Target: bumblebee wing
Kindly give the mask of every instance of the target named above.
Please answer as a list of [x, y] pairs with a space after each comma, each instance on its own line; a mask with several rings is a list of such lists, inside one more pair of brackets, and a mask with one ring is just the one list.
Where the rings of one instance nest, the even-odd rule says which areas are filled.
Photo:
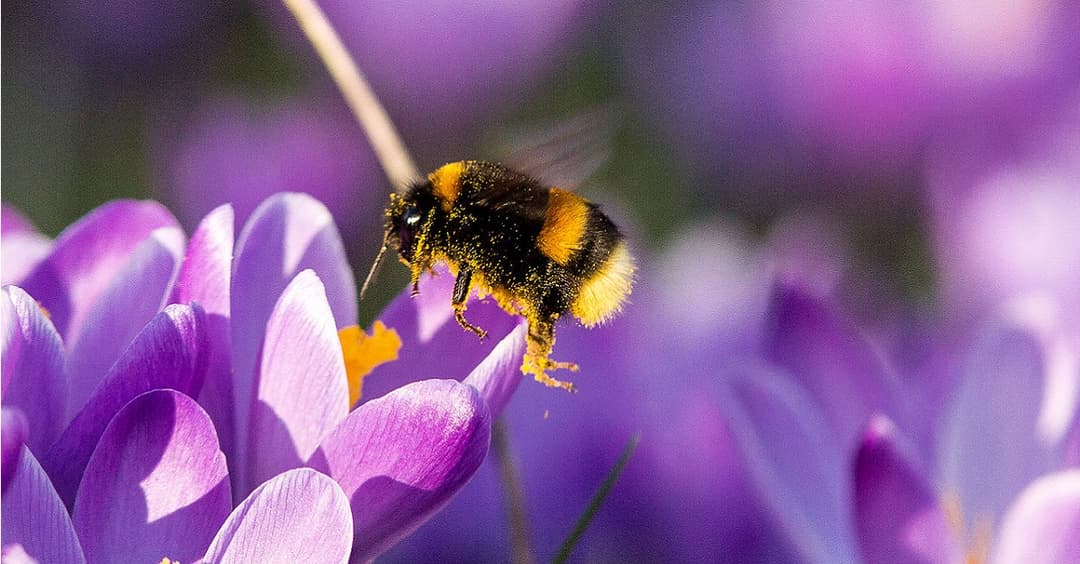
[[491, 153], [505, 156], [501, 160], [506, 166], [542, 180], [546, 184], [572, 190], [580, 186], [610, 159], [614, 136], [615, 110], [606, 106], [588, 110], [563, 121], [533, 131], [512, 133], [506, 132], [496, 137], [495, 150]]

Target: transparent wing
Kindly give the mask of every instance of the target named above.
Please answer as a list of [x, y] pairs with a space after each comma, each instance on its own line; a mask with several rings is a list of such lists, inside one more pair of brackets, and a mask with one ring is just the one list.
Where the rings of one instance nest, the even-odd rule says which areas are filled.
[[541, 180], [546, 184], [572, 190], [580, 186], [610, 159], [614, 137], [616, 112], [613, 108], [606, 106], [588, 110], [557, 123], [538, 129], [523, 131], [519, 128], [512, 131], [505, 131], [495, 136], [492, 154], [501, 156], [499, 161], [508, 167]]

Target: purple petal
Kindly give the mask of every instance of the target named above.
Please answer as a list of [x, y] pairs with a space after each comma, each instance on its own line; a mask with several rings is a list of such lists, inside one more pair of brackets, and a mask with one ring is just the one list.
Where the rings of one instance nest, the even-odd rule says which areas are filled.
[[487, 403], [492, 418], [497, 418], [509, 401], [522, 379], [521, 364], [526, 347], [527, 323], [520, 323], [517, 328], [501, 340], [495, 348], [469, 375], [463, 382], [476, 388]]
[[994, 561], [1004, 564], [1067, 564], [1080, 562], [1080, 470], [1073, 469], [1045, 476], [1035, 481], [1024, 490], [1006, 514], [1000, 530]]
[[16, 408], [5, 408], [0, 411], [0, 452], [0, 491], [6, 491], [8, 485], [12, 479], [29, 432], [26, 418], [22, 411]]
[[84, 328], [77, 336], [67, 338], [67, 373], [70, 381], [68, 407], [70, 413], [78, 412], [119, 356], [146, 324], [163, 306], [183, 252], [185, 234], [178, 228], [161, 228], [156, 230], [135, 249], [126, 265], [117, 274], [86, 314]]
[[810, 398], [784, 374], [760, 368], [750, 368], [735, 374], [728, 384], [728, 393], [724, 403], [733, 438], [761, 498], [790, 537], [793, 544], [808, 562], [854, 562], [856, 548], [852, 533], [848, 476], [843, 455], [821, 412]]
[[125, 267], [131, 254], [156, 229], [162, 227], [179, 227], [172, 215], [157, 202], [122, 200], [103, 205], [67, 228], [56, 240], [52, 254], [24, 279], [22, 287], [39, 301], [50, 313], [53, 323], [66, 342], [72, 342], [82, 330], [88, 313], [119, 271]]
[[1063, 439], [1062, 447], [1063, 453], [1063, 465], [1073, 467], [1080, 467], [1080, 416], [1078, 416], [1074, 422], [1071, 428]]
[[919, 473], [902, 447], [896, 429], [887, 418], [879, 417], [874, 419], [863, 437], [855, 462], [855, 519], [862, 557], [865, 562], [887, 563], [946, 563], [959, 561], [959, 547], [953, 543], [944, 512], [924, 475]]
[[840, 438], [843, 449], [854, 448], [861, 428], [874, 412], [896, 416], [894, 383], [880, 359], [854, 327], [825, 304], [792, 286], [782, 285], [776, 289], [769, 317], [769, 327], [765, 341], [765, 357], [785, 368], [819, 402]]
[[349, 393], [342, 349], [322, 284], [313, 271], [305, 270], [296, 276], [282, 294], [267, 324], [248, 442], [250, 451], [246, 486], [252, 487], [285, 470], [303, 465], [315, 451], [321, 440], [345, 418], [349, 410]]
[[1044, 395], [1044, 358], [1038, 341], [1028, 332], [1004, 324], [989, 327], [969, 349], [962, 363], [959, 386], [944, 422], [939, 449], [940, 483], [946, 493], [957, 496], [966, 517], [996, 519], [1031, 480], [1054, 467], [1057, 459], [1054, 447], [1043, 442], [1039, 427]]
[[43, 459], [46, 467], [62, 499], [69, 505], [74, 501], [76, 490], [85, 468], [98, 441], [109, 422], [122, 407], [142, 393], [159, 388], [171, 388], [195, 397], [200, 390], [206, 366], [206, 340], [204, 315], [199, 307], [174, 304], [167, 307], [151, 320], [113, 367], [93, 395]]
[[339, 483], [348, 495], [355, 521], [355, 544], [352, 559], [360, 561], [373, 558], [413, 531], [446, 503], [471, 477], [485, 457], [489, 445], [491, 419], [487, 406], [474, 388], [451, 380], [429, 380], [408, 385], [359, 407], [326, 439], [312, 460], [314, 466], [325, 471]]
[[364, 380], [363, 401], [374, 399], [411, 382], [433, 378], [463, 380], [492, 350], [495, 345], [516, 326], [518, 319], [506, 313], [491, 300], [469, 299], [466, 317], [471, 323], [488, 331], [488, 337], [481, 342], [474, 334], [463, 329], [454, 321], [451, 305], [451, 297], [454, 278], [442, 265], [436, 269], [437, 276], [421, 276], [419, 297], [411, 298], [408, 290], [403, 291], [383, 312], [380, 319], [400, 336], [402, 344], [398, 360], [378, 367]]
[[26, 416], [29, 427], [28, 445], [33, 452], [44, 453], [58, 437], [65, 421], [67, 386], [64, 368], [64, 352], [61, 340], [51, 322], [43, 313], [35, 299], [18, 287], [7, 286], [0, 300], [0, 309], [3, 313], [6, 339], [3, 354], [3, 405], [19, 407]]
[[5, 545], [0, 552], [0, 561], [9, 564], [38, 564], [39, 561], [31, 557], [20, 544], [14, 544], [12, 545]]
[[201, 557], [232, 508], [230, 490], [224, 454], [220, 450], [211, 420], [195, 401], [176, 391], [159, 389], [142, 394], [123, 407], [110, 422], [87, 465], [74, 506], [73, 521], [88, 560], [95, 561], [152, 562], [164, 557], [181, 562], [190, 562]]
[[0, 284], [17, 283], [48, 255], [52, 248], [52, 241], [47, 237], [37, 232], [33, 225], [12, 208], [4, 204], [0, 204], [0, 232], [3, 238], [3, 244], [0, 248]]
[[[963, 134], [929, 150], [926, 189], [927, 205], [941, 304], [958, 315], [982, 315], [986, 308], [1016, 296], [1034, 292], [1051, 294], [1066, 302], [1066, 311], [1077, 312], [1080, 304], [1080, 228], [1075, 220], [1080, 210], [1080, 162], [1076, 132], [1080, 130], [1080, 107], [1073, 98], [1046, 119], [1032, 120], [1025, 118], [1021, 136], [1009, 128], [999, 131], [979, 126], [975, 135]], [[1065, 19], [1077, 20], [1074, 13]], [[1009, 106], [1023, 106], [1013, 101]]]
[[54, 244], [48, 237], [32, 231], [3, 234], [3, 244], [0, 248], [0, 264], [4, 265], [0, 271], [0, 284], [20, 283], [26, 275], [33, 271], [39, 263], [47, 257], [52, 250]]
[[[254, 404], [256, 371], [267, 323], [280, 295], [299, 272], [309, 268], [315, 271], [326, 288], [325, 294], [338, 328], [357, 323], [355, 282], [338, 232], [327, 209], [319, 202], [304, 194], [282, 193], [268, 198], [251, 216], [240, 234], [236, 249], [231, 290], [231, 333], [234, 377], [236, 437], [247, 437], [250, 407]], [[238, 468], [244, 466], [245, 460], [238, 460]]]
[[70, 518], [64, 505], [46, 474], [39, 465], [32, 453], [24, 448], [10, 486], [2, 497], [2, 545], [20, 544], [30, 556], [42, 562], [84, 563], [85, 559]]
[[234, 240], [234, 217], [231, 205], [224, 205], [215, 209], [202, 220], [191, 238], [172, 293], [171, 303], [199, 303], [206, 314], [206, 329], [209, 345], [207, 372], [203, 388], [198, 399], [214, 422], [223, 452], [232, 456], [235, 442], [233, 412], [234, 401], [232, 388], [231, 337], [229, 328], [231, 271]]
[[300, 468], [282, 473], [258, 487], [232, 512], [213, 540], [204, 558], [208, 563], [227, 562], [347, 562], [353, 535], [348, 500], [340, 486], [323, 474], [307, 468]]
[[20, 212], [6, 204], [0, 204], [0, 235], [3, 235], [5, 239], [10, 235], [37, 231], [34, 227]]

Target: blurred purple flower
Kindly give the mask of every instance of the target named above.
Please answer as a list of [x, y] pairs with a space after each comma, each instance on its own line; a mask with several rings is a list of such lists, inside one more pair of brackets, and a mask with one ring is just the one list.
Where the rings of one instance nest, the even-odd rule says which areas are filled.
[[[526, 382], [515, 394], [503, 417], [524, 492], [533, 553], [541, 560], [552, 557], [631, 436], [641, 431], [641, 445], [574, 555], [587, 560], [707, 561], [722, 553], [732, 561], [753, 561], [793, 554], [793, 548], [755, 493], [739, 455], [722, 392], [728, 371], [745, 369], [746, 358], [758, 355], [766, 331], [770, 289], [762, 280], [805, 276], [824, 292], [835, 282], [843, 260], [816, 229], [800, 230], [811, 222], [788, 221], [783, 241], [780, 234], [763, 249], [738, 227], [722, 222], [688, 228], [669, 255], [645, 259], [631, 307], [609, 326], [588, 330], [570, 325], [560, 326], [556, 357], [580, 363], [577, 394], [565, 397]], [[448, 559], [466, 561], [507, 559], [511, 532], [505, 506], [505, 492], [497, 459], [484, 464], [468, 487], [438, 516], [386, 556], [392, 560], [411, 561], [437, 550]], [[436, 278], [438, 295], [422, 287], [418, 300], [400, 299], [388, 309], [388, 317], [401, 308], [413, 316], [429, 301], [444, 312], [453, 281]], [[823, 442], [830, 453], [838, 448], [821, 439], [806, 447], [807, 457], [826, 457], [812, 450]], [[818, 414], [813, 432], [829, 438], [826, 420]], [[468, 310], [486, 313], [491, 304], [473, 302]], [[839, 489], [841, 463], [837, 457], [832, 463]], [[810, 249], [805, 263], [792, 248]], [[445, 330], [464, 333], [450, 320]], [[794, 467], [804, 470], [808, 462], [800, 459]]]
[[[866, 432], [855, 463], [855, 508], [862, 558], [867, 562], [933, 562], [982, 561], [1027, 563], [1034, 562], [1059, 563], [1080, 562], [1080, 549], [1075, 532], [1080, 525], [1080, 473], [1075, 468], [1052, 470], [1036, 474], [1026, 481], [1006, 484], [1002, 477], [1015, 475], [1016, 465], [1030, 466], [1006, 450], [990, 447], [986, 457], [1004, 454], [1008, 459], [994, 461], [991, 466], [964, 468], [967, 480], [964, 489], [978, 488], [996, 500], [977, 499], [974, 508], [946, 484], [936, 483], [907, 448], [904, 438], [888, 419], [880, 418], [873, 421]], [[996, 511], [988, 511], [983, 503], [1003, 501], [1009, 502]], [[1026, 437], [1019, 449], [1030, 451], [1031, 437]], [[983, 433], [982, 437], [1000, 443], [999, 436]], [[967, 445], [967, 455], [983, 445]], [[1002, 412], [987, 414], [1004, 421]], [[996, 486], [1006, 486], [1003, 491], [989, 490]]]
[[57, 34], [56, 40], [66, 47], [74, 57], [87, 58], [89, 63], [122, 67], [140, 63], [158, 65], [195, 47], [205, 36], [206, 29], [216, 17], [221, 15], [225, 4], [217, 0], [199, 2], [171, 1], [149, 5], [128, 0], [108, 0], [91, 6], [77, 1], [63, 0], [48, 5], [43, 11], [47, 21]]
[[[774, 291], [762, 351], [773, 367], [752, 369], [734, 364], [724, 378], [720, 418], [733, 440], [732, 455], [744, 465], [742, 480], [765, 513], [763, 532], [782, 539], [771, 546], [789, 546], [794, 560], [815, 562], [858, 561], [872, 562], [947, 561], [960, 552], [985, 559], [994, 546], [1000, 553], [1016, 550], [1015, 542], [1044, 542], [1049, 554], [1069, 554], [1066, 542], [1052, 536], [1063, 527], [1060, 520], [1027, 518], [1012, 517], [1011, 503], [1029, 504], [1060, 487], [1054, 511], [1073, 524], [1080, 507], [1074, 478], [1053, 477], [1068, 464], [1065, 443], [1077, 422], [1080, 376], [1075, 356], [1061, 346], [1061, 328], [1008, 308], [999, 316], [951, 340], [957, 344], [933, 376], [920, 379], [893, 372], [906, 361], [883, 356], [883, 348], [840, 314], [835, 304], [814, 298], [786, 283]], [[1017, 554], [1029, 553], [1034, 544], [1025, 544]], [[911, 431], [906, 440], [897, 429]], [[725, 487], [742, 487], [737, 479]]]
[[216, 206], [229, 202], [240, 220], [245, 220], [260, 203], [273, 194], [289, 191], [308, 193], [334, 210], [336, 223], [345, 227], [347, 237], [354, 241], [362, 232], [358, 226], [377, 223], [378, 210], [371, 204], [378, 192], [369, 187], [379, 186], [382, 178], [368, 144], [342, 104], [334, 98], [306, 96], [275, 104], [260, 104], [236, 96], [206, 99], [178, 124], [162, 118], [156, 127], [155, 167], [159, 182], [185, 224], [192, 225]]
[[[927, 145], [959, 123], [999, 122], [1024, 123], [1071, 96], [1080, 80], [1076, 59], [1080, 52], [1080, 22], [1075, 3], [1026, 1], [975, 7], [953, 2], [913, 5], [880, 1], [854, 4], [836, 1], [808, 3], [687, 3], [673, 9], [667, 6], [640, 14], [649, 25], [624, 25], [621, 39], [628, 82], [649, 110], [645, 115], [662, 116], [657, 124], [667, 136], [676, 140], [698, 172], [734, 171], [737, 176], [717, 186], [735, 190], [765, 187], [790, 191], [796, 171], [813, 174], [812, 180], [795, 186], [817, 190], [845, 182], [851, 171], [869, 172], [870, 179], [851, 186], [882, 191], [898, 183], [881, 181], [882, 172], [896, 177], [919, 161]], [[819, 182], [820, 175], [832, 173], [831, 182]]]
[[[1080, 331], [1080, 261], [1080, 167], [1080, 116], [1075, 95], [1069, 104], [1045, 119], [1019, 127], [981, 127], [958, 133], [955, 141], [937, 148], [929, 168], [928, 210], [945, 311], [961, 320], [968, 319], [1005, 300], [1033, 298], [1052, 302], [1065, 316], [1077, 336]], [[962, 145], [963, 151], [951, 150]]]

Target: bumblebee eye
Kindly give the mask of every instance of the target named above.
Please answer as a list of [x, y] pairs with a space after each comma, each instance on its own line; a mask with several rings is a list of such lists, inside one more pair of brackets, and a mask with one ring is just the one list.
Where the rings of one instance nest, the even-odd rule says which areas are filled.
[[401, 254], [407, 260], [411, 260], [412, 248], [414, 236], [419, 227], [420, 221], [422, 216], [418, 209], [414, 207], [409, 207], [402, 213], [402, 222], [398, 230], [399, 248]]

